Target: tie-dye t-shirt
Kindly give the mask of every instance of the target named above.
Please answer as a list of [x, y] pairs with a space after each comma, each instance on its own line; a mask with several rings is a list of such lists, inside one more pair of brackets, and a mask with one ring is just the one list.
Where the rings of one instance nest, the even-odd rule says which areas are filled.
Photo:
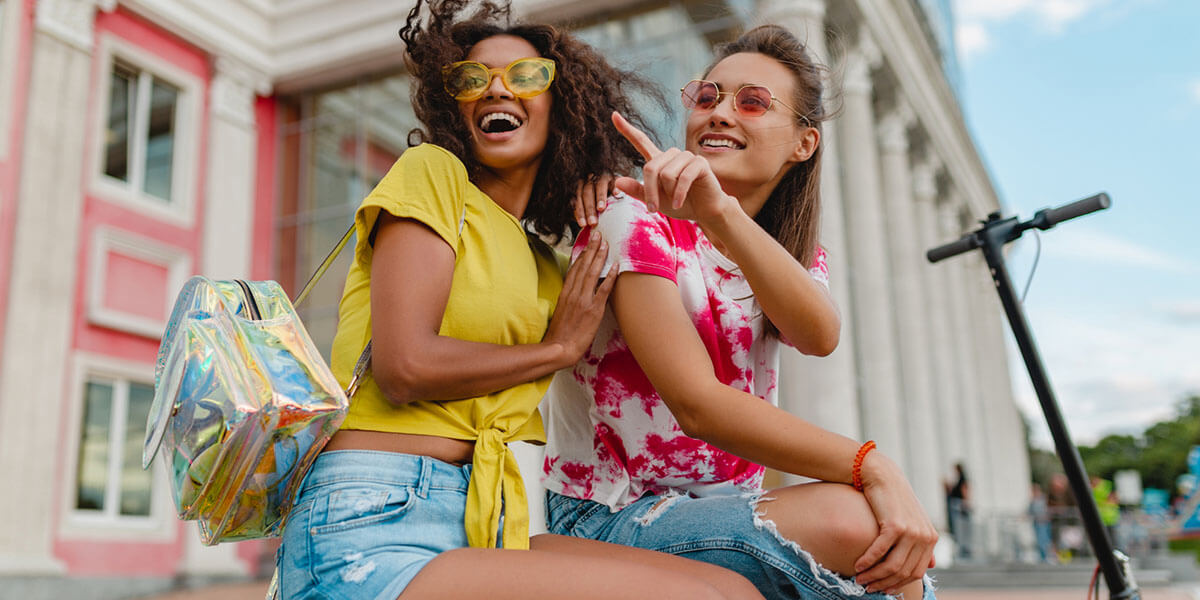
[[[764, 468], [685, 434], [636, 361], [619, 330], [612, 311], [608, 308], [590, 349], [572, 369], [558, 372], [542, 405], [548, 438], [542, 480], [547, 489], [570, 497], [593, 500], [616, 510], [647, 494], [685, 493], [697, 496], [760, 490]], [[648, 212], [643, 202], [624, 196], [612, 197], [597, 226], [609, 244], [609, 262], [617, 261], [619, 271], [651, 274], [671, 280], [678, 286], [682, 302], [711, 358], [716, 376], [723, 383], [777, 405], [778, 338], [763, 335], [764, 315], [739, 267], [710, 244], [696, 223]], [[815, 280], [828, 285], [824, 251], [819, 249], [811, 273]], [[587, 241], [586, 231], [576, 242], [577, 255]]]

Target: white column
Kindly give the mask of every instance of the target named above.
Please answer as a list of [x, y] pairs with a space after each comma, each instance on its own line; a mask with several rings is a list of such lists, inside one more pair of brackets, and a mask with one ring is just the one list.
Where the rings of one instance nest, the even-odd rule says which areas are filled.
[[[972, 257], [962, 255], [946, 261], [944, 269], [947, 274], [954, 353], [954, 367], [960, 374], [960, 394], [958, 399], [961, 421], [958, 425], [963, 433], [965, 456], [962, 457], [971, 483], [972, 503], [977, 510], [975, 514], [980, 518], [992, 505], [992, 490], [987, 455], [988, 439], [991, 434], [983, 422], [981, 389], [978, 371], [977, 346], [974, 342], [975, 324], [971, 318], [968, 293]], [[960, 210], [965, 204], [956, 191], [940, 206], [943, 239], [957, 240], [966, 230], [960, 216]]]
[[980, 352], [979, 372], [983, 390], [982, 394], [985, 425], [992, 433], [989, 442], [988, 453], [994, 488], [992, 501], [996, 510], [1006, 514], [1022, 513], [1027, 509], [1030, 493], [1030, 471], [1022, 421], [1014, 399], [1006, 342], [1008, 326], [1000, 301], [984, 260], [979, 256], [974, 267], [975, 277], [972, 288], [976, 301], [972, 304]]
[[208, 152], [202, 252], [199, 270], [209, 277], [220, 279], [249, 277], [251, 265], [255, 182], [258, 175], [256, 161], [257, 137], [254, 108], [256, 93], [267, 94], [270, 88], [267, 78], [233, 59], [218, 57], [215, 63], [215, 72], [210, 87], [210, 134], [208, 140]]
[[[939, 456], [933, 466], [940, 478], [945, 478], [951, 465], [965, 456], [965, 450], [959, 405], [961, 395], [958, 380], [960, 374], [954, 365], [954, 348], [949, 307], [947, 265], [941, 263], [934, 265], [925, 265], [921, 270], [921, 280], [927, 292], [929, 360], [928, 368], [931, 390], [934, 394], [935, 418], [939, 440]], [[942, 234], [937, 211], [937, 189], [936, 174], [941, 166], [931, 160], [925, 160], [915, 166], [912, 174], [917, 223], [921, 247], [927, 249], [951, 240]], [[936, 511], [931, 509], [930, 514], [937, 526], [943, 531], [947, 528], [945, 508]], [[944, 506], [944, 493], [941, 497]]]
[[52, 536], [65, 492], [61, 491], [59, 473], [64, 397], [69, 396], [71, 331], [75, 310], [77, 263], [83, 201], [84, 139], [88, 124], [95, 1], [45, 0], [37, 2], [26, 119], [17, 202], [9, 302], [0, 375], [0, 472], [7, 491], [0, 494], [0, 514], [5, 519], [0, 531], [0, 573], [32, 575], [62, 572], [63, 566], [53, 557]]
[[848, 239], [851, 293], [850, 312], [855, 323], [858, 378], [864, 437], [876, 439], [880, 448], [907, 469], [907, 457], [903, 427], [891, 287], [883, 208], [872, 96], [871, 68], [881, 60], [879, 51], [865, 31], [860, 36], [859, 46], [847, 54], [844, 67], [844, 111], [839, 127], [843, 173], [843, 191]]
[[[781, 354], [779, 393], [781, 407], [826, 429], [857, 439], [861, 438], [860, 413], [856, 394], [853, 325], [846, 302], [849, 298], [848, 255], [846, 248], [843, 208], [836, 142], [836, 123], [828, 121], [822, 124], [821, 213], [821, 244], [827, 251], [831, 293], [842, 311], [842, 330], [838, 347], [830, 356], [819, 358], [805, 356], [790, 348], [785, 348]], [[828, 58], [825, 42], [825, 0], [761, 0], [758, 5], [759, 21], [783, 25], [806, 43], [811, 58], [824, 63]], [[799, 478], [785, 476], [785, 481], [794, 482]]]
[[939, 434], [934, 406], [935, 396], [930, 375], [930, 345], [927, 292], [920, 270], [925, 262], [916, 219], [909, 159], [908, 129], [915, 121], [911, 108], [901, 100], [896, 108], [882, 118], [879, 127], [885, 215], [888, 225], [896, 333], [899, 350], [901, 377], [904, 393], [903, 424], [909, 458], [909, 474], [912, 485], [922, 503], [931, 514], [944, 513], [945, 501], [939, 466]]

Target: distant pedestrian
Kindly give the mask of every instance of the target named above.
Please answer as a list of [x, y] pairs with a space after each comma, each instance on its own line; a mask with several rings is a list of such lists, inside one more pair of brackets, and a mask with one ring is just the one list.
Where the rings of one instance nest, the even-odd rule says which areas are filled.
[[971, 555], [971, 495], [969, 482], [963, 464], [960, 462], [955, 465], [956, 477], [955, 483], [946, 483], [947, 495], [947, 507], [949, 519], [950, 532], [955, 542], [958, 559], [969, 559]]
[[1031, 519], [1035, 535], [1036, 544], [1040, 562], [1055, 563], [1056, 552], [1054, 548], [1048, 501], [1044, 492], [1039, 484], [1035, 483], [1031, 487], [1031, 498], [1028, 513]]

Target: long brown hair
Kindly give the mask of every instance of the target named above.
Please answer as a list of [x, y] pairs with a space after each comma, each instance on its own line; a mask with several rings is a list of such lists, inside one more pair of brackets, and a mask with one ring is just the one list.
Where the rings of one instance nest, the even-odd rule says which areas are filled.
[[[776, 186], [755, 218], [756, 222], [771, 235], [807, 269], [813, 266], [819, 241], [820, 188], [821, 161], [823, 144], [819, 144], [811, 157], [806, 161], [793, 165]], [[785, 28], [775, 25], [763, 25], [746, 32], [734, 41], [718, 46], [715, 51], [716, 58], [709, 71], [721, 60], [737, 53], [759, 53], [774, 59], [792, 72], [796, 88], [790, 103], [803, 117], [796, 115], [797, 123], [815, 128], [820, 134], [822, 122], [828, 119], [823, 102], [823, 68], [811, 59], [804, 44]]]
[[[550, 92], [554, 94], [550, 118], [550, 132], [524, 218], [533, 231], [557, 241], [567, 231], [578, 231], [570, 204], [579, 183], [602, 174], [625, 174], [642, 165], [642, 157], [612, 126], [609, 115], [617, 110], [643, 129], [649, 129], [627, 94], [627, 90], [639, 90], [661, 103], [661, 95], [642, 77], [612, 67], [597, 51], [570, 35], [546, 24], [512, 23], [509, 2], [458, 0], [418, 0], [399, 35], [406, 44], [406, 63], [415, 82], [411, 96], [416, 115], [425, 128], [410, 133], [410, 141], [428, 141], [449, 150], [465, 164], [472, 179], [484, 168], [476, 159], [468, 140], [472, 139], [455, 100], [444, 89], [442, 66], [465, 58], [476, 43], [497, 35], [512, 35], [527, 40], [541, 56], [556, 61], [557, 75]], [[467, 18], [459, 20], [458, 16], [474, 3], [477, 7]], [[422, 24], [422, 6], [428, 6], [428, 20]]]

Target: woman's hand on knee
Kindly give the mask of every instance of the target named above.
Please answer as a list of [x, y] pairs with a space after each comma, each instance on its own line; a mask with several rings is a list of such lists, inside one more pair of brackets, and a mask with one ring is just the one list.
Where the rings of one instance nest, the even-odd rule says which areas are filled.
[[896, 464], [880, 452], [872, 452], [863, 462], [863, 490], [879, 525], [879, 534], [855, 564], [856, 580], [870, 591], [884, 591], [893, 594], [900, 586], [922, 578], [926, 570], [934, 566], [933, 551], [938, 535], [928, 516], [918, 501], [911, 487]]

